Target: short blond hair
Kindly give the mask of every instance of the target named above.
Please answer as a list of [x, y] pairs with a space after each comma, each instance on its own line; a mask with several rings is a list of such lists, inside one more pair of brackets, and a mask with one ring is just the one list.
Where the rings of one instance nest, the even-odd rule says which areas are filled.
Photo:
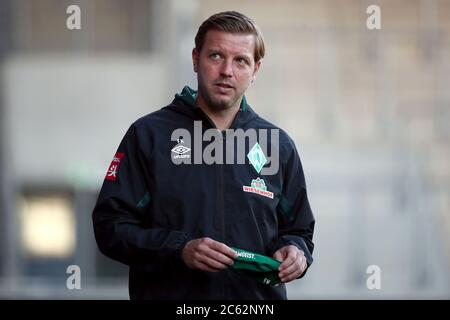
[[246, 16], [236, 11], [226, 11], [215, 14], [211, 16], [201, 24], [195, 38], [195, 45], [197, 52], [200, 52], [203, 46], [206, 35], [209, 30], [224, 31], [222, 32], [232, 33], [253, 34], [255, 37], [254, 61], [258, 62], [265, 56], [265, 44], [263, 36], [259, 28], [253, 20]]

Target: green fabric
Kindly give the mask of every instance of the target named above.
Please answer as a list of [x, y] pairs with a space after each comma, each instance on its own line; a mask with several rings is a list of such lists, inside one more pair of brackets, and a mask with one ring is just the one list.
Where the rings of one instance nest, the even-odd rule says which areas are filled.
[[148, 191], [139, 202], [137, 205], [138, 208], [142, 208], [146, 206], [147, 206], [147, 205], [150, 201], [151, 199], [151, 197]]
[[[182, 89], [181, 93], [177, 93], [174, 97], [179, 98], [189, 105], [195, 107], [196, 107], [196, 105], [197, 91], [193, 89], [188, 86], [186, 86]], [[241, 107], [243, 111], [247, 111], [247, 101], [245, 96], [243, 96], [240, 107]]]
[[279, 271], [278, 269], [281, 263], [279, 261], [267, 256], [262, 255], [252, 252], [240, 249], [232, 248], [239, 256], [235, 259], [234, 263], [230, 268], [237, 273], [251, 278], [255, 280], [264, 284], [271, 285], [277, 285], [281, 282], [278, 276]]
[[182, 89], [181, 93], [177, 93], [176, 92], [175, 97], [180, 99], [183, 101], [187, 104], [193, 107], [196, 107], [196, 105], [197, 91], [193, 89], [188, 86], [186, 86]]
[[282, 195], [280, 200], [279, 205], [281, 209], [285, 216], [286, 216], [289, 218], [293, 217], [292, 216], [292, 212], [291, 207], [288, 201], [284, 195]]

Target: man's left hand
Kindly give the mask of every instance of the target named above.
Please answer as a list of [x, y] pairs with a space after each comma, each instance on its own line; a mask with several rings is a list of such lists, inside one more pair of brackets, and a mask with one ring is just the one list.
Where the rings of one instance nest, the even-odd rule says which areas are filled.
[[294, 245], [290, 245], [281, 248], [274, 253], [273, 258], [282, 262], [279, 268], [279, 277], [282, 282], [289, 282], [299, 277], [306, 270], [307, 266], [306, 258], [303, 251], [299, 249]]

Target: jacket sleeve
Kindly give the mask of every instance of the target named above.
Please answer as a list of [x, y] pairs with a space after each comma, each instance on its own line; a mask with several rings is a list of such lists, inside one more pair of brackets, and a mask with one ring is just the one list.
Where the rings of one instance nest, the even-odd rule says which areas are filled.
[[145, 228], [145, 222], [152, 218], [148, 216], [148, 204], [151, 200], [151, 193], [149, 189], [149, 170], [151, 145], [147, 136], [145, 149], [140, 146], [137, 127], [134, 123], [129, 129], [121, 142], [105, 179], [92, 215], [95, 238], [101, 252], [107, 256], [128, 265], [140, 264], [145, 266], [152, 259], [162, 255], [167, 257], [172, 255], [180, 260], [180, 251], [190, 239], [189, 235], [184, 232], [159, 228]]
[[273, 253], [284, 246], [290, 245], [294, 245], [304, 252], [307, 262], [307, 269], [299, 278], [303, 277], [313, 261], [312, 255], [314, 247], [313, 240], [313, 236], [315, 221], [308, 199], [304, 174], [300, 158], [293, 142], [289, 138], [289, 149], [286, 153], [288, 154], [286, 163], [283, 169], [283, 187], [281, 197], [277, 207], [278, 227], [278, 239], [272, 248]]

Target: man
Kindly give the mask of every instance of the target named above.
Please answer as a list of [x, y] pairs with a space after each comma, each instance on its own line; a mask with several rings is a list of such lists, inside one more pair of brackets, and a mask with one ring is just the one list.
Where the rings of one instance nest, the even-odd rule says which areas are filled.
[[[308, 202], [303, 171], [299, 157], [293, 142], [286, 133], [257, 115], [247, 103], [244, 94], [255, 79], [265, 53], [264, 41], [258, 28], [252, 20], [238, 12], [222, 12], [209, 17], [199, 28], [192, 53], [193, 67], [198, 79], [198, 92], [186, 86], [171, 104], [136, 121], [129, 129], [121, 143], [109, 169], [93, 213], [94, 231], [99, 248], [106, 256], [129, 265], [129, 290], [131, 299], [287, 299], [285, 283], [302, 277], [312, 262], [314, 219]], [[233, 265], [238, 255], [236, 249], [243, 249], [264, 256], [271, 256], [282, 263], [276, 272], [282, 284], [277, 286], [268, 285], [233, 271]], [[243, 133], [248, 140], [243, 149], [232, 144]], [[269, 130], [272, 134], [266, 140], [264, 136]]]

